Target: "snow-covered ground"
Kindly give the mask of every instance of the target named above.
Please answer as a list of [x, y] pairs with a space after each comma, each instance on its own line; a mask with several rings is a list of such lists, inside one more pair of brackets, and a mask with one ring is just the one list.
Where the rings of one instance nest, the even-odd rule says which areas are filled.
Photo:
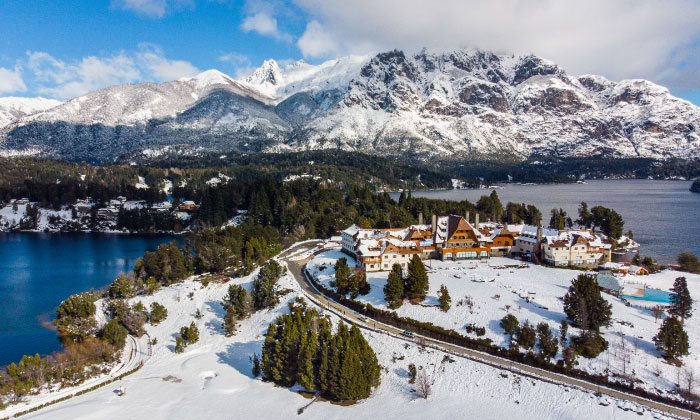
[[[121, 205], [126, 210], [150, 209], [148, 211], [172, 211], [172, 203], [166, 201], [159, 203], [154, 203], [149, 207], [144, 200], [126, 201], [112, 200], [108, 206], [98, 209], [98, 224], [93, 228], [90, 223], [90, 208], [95, 206], [95, 202], [87, 201], [78, 201], [72, 205], [63, 205], [59, 211], [52, 208], [39, 208], [39, 216], [36, 229], [30, 229], [25, 231], [40, 232], [85, 231], [93, 230], [110, 233], [122, 233], [128, 230], [117, 230], [117, 218]], [[27, 204], [17, 204], [15, 211], [13, 202], [4, 206], [0, 205], [0, 231], [14, 231], [20, 228], [21, 221], [27, 217]], [[174, 215], [181, 220], [189, 221], [192, 216], [188, 213], [174, 211]], [[72, 207], [79, 208], [73, 216]], [[35, 202], [30, 204], [34, 206], [39, 204]], [[184, 230], [188, 230], [190, 226], [185, 226]]]
[[[522, 323], [528, 320], [533, 326], [541, 322], [547, 322], [558, 338], [559, 323], [565, 318], [562, 298], [573, 280], [580, 272], [571, 270], [524, 264], [524, 268], [502, 268], [509, 265], [520, 265], [520, 261], [507, 258], [493, 258], [489, 260], [452, 262], [426, 261], [430, 282], [429, 292], [422, 305], [403, 304], [396, 312], [401, 316], [429, 322], [468, 335], [465, 328], [469, 324], [486, 328], [485, 337], [506, 348], [510, 340], [498, 323], [508, 313], [515, 315]], [[602, 330], [610, 348], [594, 359], [579, 358], [579, 368], [596, 373], [622, 374], [623, 370], [642, 381], [644, 389], [671, 397], [679, 376], [678, 368], [663, 361], [652, 340], [663, 320], [655, 320], [650, 308], [657, 303], [631, 300], [632, 306], [628, 307], [618, 298], [603, 294], [612, 305], [612, 325]], [[660, 273], [646, 276], [625, 276], [626, 281], [644, 283], [653, 288], [669, 290], [677, 276], [686, 276], [689, 290], [694, 299], [700, 299], [700, 276], [667, 270]], [[341, 257], [346, 257], [350, 266], [354, 266], [354, 260], [336, 249], [316, 256], [307, 266], [314, 277], [327, 287], [333, 278], [335, 261]], [[694, 369], [697, 376], [700, 372], [700, 314], [686, 320], [685, 329], [688, 333], [691, 354], [683, 358], [684, 365], [681, 369], [681, 382], [684, 369]], [[388, 311], [383, 291], [388, 272], [366, 274], [372, 289], [367, 296], [358, 296], [359, 300]], [[438, 307], [438, 291], [442, 283], [446, 285], [452, 299], [452, 305], [448, 312], [442, 312]], [[569, 337], [578, 333], [577, 328], [569, 327]], [[623, 350], [622, 339], [626, 343]]]
[[[58, 218], [64, 223], [69, 221], [79, 223], [81, 222], [82, 217], [73, 218], [71, 210], [65, 207], [60, 210], [47, 209], [43, 208], [39, 210], [39, 216], [38, 225], [36, 231], [55, 230], [60, 230], [50, 222], [49, 217]], [[6, 230], [10, 230], [14, 227], [18, 227], [22, 219], [26, 217], [26, 204], [18, 204], [15, 212], [12, 205], [10, 204], [0, 208], [0, 231]]]
[[[118, 382], [27, 415], [22, 418], [63, 419], [217, 419], [221, 418], [258, 419], [310, 418], [317, 419], [380, 418], [412, 418], [449, 419], [470, 417], [482, 419], [523, 418], [556, 419], [589, 417], [594, 418], [637, 419], [636, 407], [629, 412], [617, 407], [631, 404], [614, 401], [607, 407], [593, 394], [524, 377], [434, 350], [428, 349], [377, 333], [364, 332], [383, 368], [380, 385], [369, 398], [354, 405], [345, 407], [324, 402], [315, 402], [299, 416], [296, 411], [311, 402], [292, 389], [280, 387], [251, 377], [250, 354], [260, 353], [266, 326], [280, 314], [288, 311], [287, 303], [303, 293], [289, 273], [280, 279], [278, 289], [292, 289], [274, 310], [258, 312], [241, 322], [238, 334], [227, 339], [220, 328], [224, 312], [220, 303], [230, 284], [236, 283], [250, 289], [255, 273], [227, 284], [213, 283], [204, 288], [194, 279], [161, 290], [152, 296], [135, 298], [148, 306], [155, 300], [168, 308], [168, 318], [158, 326], [146, 326], [150, 335], [158, 341], [153, 347], [153, 355], [140, 370]], [[427, 400], [417, 397], [408, 381], [408, 366], [411, 362], [427, 371], [434, 380], [433, 395]], [[178, 355], [173, 352], [175, 337], [180, 328], [194, 320], [200, 331], [200, 340]], [[646, 411], [643, 418], [662, 418], [659, 414]], [[123, 385], [127, 394], [118, 397], [116, 390]], [[198, 320], [193, 317], [198, 308], [204, 316]]]

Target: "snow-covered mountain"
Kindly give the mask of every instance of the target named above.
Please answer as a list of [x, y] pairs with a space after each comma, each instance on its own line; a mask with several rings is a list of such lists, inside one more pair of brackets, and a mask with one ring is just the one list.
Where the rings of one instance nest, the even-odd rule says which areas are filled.
[[2, 97], [0, 100], [0, 129], [8, 125], [14, 121], [22, 117], [41, 111], [52, 108], [61, 104], [61, 102], [56, 100], [39, 97], [32, 98], [16, 97]]
[[410, 57], [399, 50], [366, 57], [350, 56], [315, 65], [300, 61], [283, 66], [270, 59], [246, 79], [235, 80], [215, 70], [173, 82], [115, 86], [76, 98], [51, 109], [19, 118], [0, 131], [0, 153], [37, 155], [95, 162], [110, 161], [124, 154], [142, 153], [147, 157], [174, 150], [184, 153], [203, 151], [242, 152], [307, 150], [325, 148], [340, 148], [397, 157], [453, 159], [507, 154], [524, 157], [536, 154], [563, 156], [669, 157], [700, 158], [700, 107], [672, 96], [665, 88], [644, 80], [611, 81], [599, 76], [571, 76], [554, 63], [535, 56], [500, 55], [470, 48], [445, 52], [422, 51]]

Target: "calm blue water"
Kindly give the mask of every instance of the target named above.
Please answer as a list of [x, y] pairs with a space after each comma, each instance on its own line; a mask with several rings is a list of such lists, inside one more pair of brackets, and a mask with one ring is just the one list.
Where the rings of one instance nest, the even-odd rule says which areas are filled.
[[[551, 208], [562, 208], [575, 220], [578, 216], [578, 206], [581, 201], [587, 202], [590, 208], [597, 205], [612, 208], [621, 214], [625, 222], [625, 232], [629, 229], [633, 230], [635, 241], [642, 243], [641, 254], [652, 256], [662, 263], [673, 262], [680, 252], [688, 251], [700, 256], [700, 194], [688, 192], [691, 182], [677, 181], [634, 180], [591, 180], [584, 184], [564, 184], [524, 186], [507, 184], [497, 192], [504, 207], [508, 201], [520, 203], [533, 204], [538, 207], [543, 214], [543, 223], [548, 225]], [[447, 190], [443, 191], [422, 191], [412, 192], [412, 196], [455, 200], [468, 200], [474, 203], [483, 195], [491, 194], [491, 190]], [[392, 197], [397, 200], [399, 193], [391, 193]]]
[[19, 360], [23, 354], [47, 354], [61, 348], [55, 332], [45, 326], [51, 324], [57, 307], [68, 295], [107, 286], [120, 273], [131, 269], [137, 259], [147, 250], [154, 250], [159, 244], [170, 241], [173, 237], [163, 235], [143, 236], [134, 236], [114, 234], [0, 233], [0, 366]]
[[624, 298], [648, 301], [657, 302], [669, 303], [671, 294], [668, 292], [661, 290], [648, 288], [645, 289], [643, 297], [620, 295]]

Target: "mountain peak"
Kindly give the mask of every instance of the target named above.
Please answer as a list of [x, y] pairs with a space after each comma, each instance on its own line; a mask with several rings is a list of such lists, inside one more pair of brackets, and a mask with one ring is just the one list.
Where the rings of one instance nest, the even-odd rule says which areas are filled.
[[280, 84], [281, 80], [281, 71], [279, 66], [274, 59], [268, 59], [263, 62], [262, 66], [255, 70], [253, 74], [246, 79], [246, 82], [255, 85], [272, 85], [276, 86]]
[[233, 79], [227, 75], [215, 69], [210, 69], [198, 74], [198, 75], [189, 78], [185, 78], [179, 79], [179, 81], [190, 82], [194, 82], [199, 89], [218, 84], [228, 84], [233, 82]]

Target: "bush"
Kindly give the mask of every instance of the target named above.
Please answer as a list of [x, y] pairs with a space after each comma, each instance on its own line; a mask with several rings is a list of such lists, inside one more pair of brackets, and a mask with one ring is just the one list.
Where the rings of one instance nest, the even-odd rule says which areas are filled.
[[174, 349], [175, 353], [182, 353], [188, 345], [197, 342], [199, 338], [199, 331], [193, 320], [189, 326], [185, 326], [180, 329], [180, 337], [176, 337], [176, 344]]
[[128, 333], [127, 329], [120, 324], [117, 320], [111, 320], [107, 322], [103, 330], [102, 337], [111, 344], [117, 346], [115, 347], [121, 348], [124, 346], [125, 340]]
[[518, 331], [519, 327], [519, 321], [513, 314], [508, 314], [500, 321], [500, 325], [506, 334], [513, 335]]
[[157, 302], [151, 302], [151, 308], [150, 321], [151, 325], [156, 325], [166, 319], [168, 313], [166, 308], [162, 305]]
[[411, 384], [415, 383], [417, 372], [417, 370], [415, 364], [411, 363], [408, 367], [409, 375], [409, 383]]
[[535, 330], [527, 320], [519, 329], [516, 334], [516, 343], [521, 347], [527, 350], [533, 348], [536, 342], [536, 334]]
[[572, 346], [578, 355], [588, 358], [595, 358], [602, 352], [608, 349], [608, 342], [598, 333], [594, 331], [583, 332], [581, 335], [571, 338]]

